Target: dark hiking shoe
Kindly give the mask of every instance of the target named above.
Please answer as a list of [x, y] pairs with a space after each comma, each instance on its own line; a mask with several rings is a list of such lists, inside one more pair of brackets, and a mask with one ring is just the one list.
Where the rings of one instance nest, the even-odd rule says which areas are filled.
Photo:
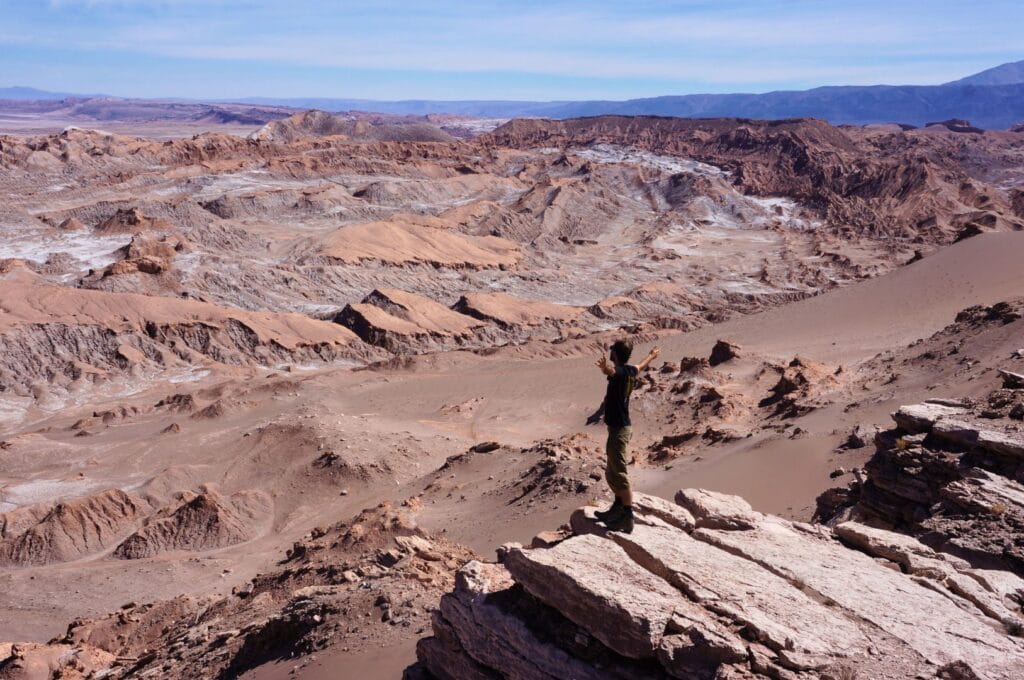
[[596, 511], [595, 515], [598, 520], [602, 522], [606, 522], [621, 514], [623, 507], [620, 499], [616, 497], [612, 505], [607, 510], [601, 511]]
[[619, 515], [610, 519], [605, 522], [608, 530], [626, 533], [632, 533], [634, 526], [634, 517], [632, 507], [623, 507]]

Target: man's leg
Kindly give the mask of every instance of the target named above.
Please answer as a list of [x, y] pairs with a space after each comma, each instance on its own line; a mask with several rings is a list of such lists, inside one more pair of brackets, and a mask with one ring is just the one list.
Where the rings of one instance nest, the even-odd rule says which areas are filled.
[[609, 514], [604, 520], [610, 529], [628, 532], [632, 530], [633, 523], [632, 510], [632, 494], [628, 477], [626, 465], [628, 450], [628, 446], [631, 436], [631, 428], [626, 427], [609, 430], [607, 457], [606, 478], [618, 502], [619, 512]]
[[619, 500], [621, 504], [627, 507], [632, 507], [633, 501], [631, 488], [627, 488], [621, 491], [616, 494], [616, 496]]
[[613, 428], [608, 428], [608, 434], [606, 442], [606, 461], [605, 478], [608, 485], [614, 496], [614, 502], [607, 510], [601, 511], [595, 513], [599, 521], [606, 521], [618, 515], [622, 510], [622, 501], [616, 474], [615, 452], [617, 448], [617, 429]]
[[631, 427], [624, 427], [616, 430], [614, 437], [614, 444], [610, 460], [613, 464], [615, 472], [614, 477], [615, 484], [613, 491], [624, 507], [631, 508], [633, 502], [631, 487], [628, 476], [627, 462], [629, 457], [628, 448], [632, 433]]

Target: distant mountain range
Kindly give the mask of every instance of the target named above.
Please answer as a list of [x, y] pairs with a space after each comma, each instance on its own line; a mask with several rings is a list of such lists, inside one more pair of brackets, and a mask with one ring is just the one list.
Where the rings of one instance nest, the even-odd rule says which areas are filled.
[[952, 82], [946, 85], [1008, 85], [1024, 83], [1024, 59], [1022, 61], [1007, 63]]
[[[382, 101], [360, 99], [251, 97], [233, 101], [240, 103], [342, 111], [355, 110], [407, 115], [450, 114], [492, 118], [533, 117], [567, 118], [608, 114], [696, 117], [737, 117], [767, 119], [810, 117], [825, 119], [834, 124], [901, 123], [917, 125], [954, 118], [968, 119], [976, 126], [989, 129], [1003, 129], [1024, 121], [1024, 64], [1024, 60], [1002, 65], [956, 81], [934, 86], [832, 86], [800, 91], [779, 91], [760, 94], [699, 94], [645, 98], [620, 101], [511, 101], [477, 100], [446, 101], [424, 100]], [[17, 87], [0, 89], [0, 99], [58, 99], [76, 96]]]
[[28, 87], [15, 86], [15, 87], [0, 88], [0, 99], [4, 100], [25, 101], [40, 101], [57, 100], [76, 97], [89, 97], [93, 95], [79, 95], [68, 93], [51, 92]]

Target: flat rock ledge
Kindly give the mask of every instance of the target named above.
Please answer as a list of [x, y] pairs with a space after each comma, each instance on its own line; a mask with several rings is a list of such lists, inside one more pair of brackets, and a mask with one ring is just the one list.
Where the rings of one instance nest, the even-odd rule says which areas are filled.
[[454, 590], [443, 596], [432, 620], [432, 635], [418, 641], [418, 662], [406, 670], [405, 679], [490, 679], [761, 678], [1007, 680], [1024, 677], [1024, 646], [1021, 604], [1024, 580], [1008, 571], [974, 569], [967, 561], [930, 548], [909, 536], [848, 521], [832, 527], [794, 522], [756, 512], [741, 498], [695, 489], [680, 490], [674, 502], [638, 494], [635, 530], [630, 534], [606, 531], [594, 518], [595, 507], [582, 507], [571, 516], [570, 529], [550, 533], [532, 549], [510, 543], [499, 550], [500, 563], [469, 562], [458, 573]]

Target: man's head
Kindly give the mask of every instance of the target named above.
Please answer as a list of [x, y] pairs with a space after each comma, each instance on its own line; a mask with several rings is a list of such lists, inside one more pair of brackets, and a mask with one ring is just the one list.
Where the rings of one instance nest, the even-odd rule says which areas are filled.
[[627, 364], [633, 349], [633, 345], [631, 341], [627, 339], [621, 339], [616, 341], [611, 345], [610, 354], [612, 361], [619, 365], [623, 365]]

